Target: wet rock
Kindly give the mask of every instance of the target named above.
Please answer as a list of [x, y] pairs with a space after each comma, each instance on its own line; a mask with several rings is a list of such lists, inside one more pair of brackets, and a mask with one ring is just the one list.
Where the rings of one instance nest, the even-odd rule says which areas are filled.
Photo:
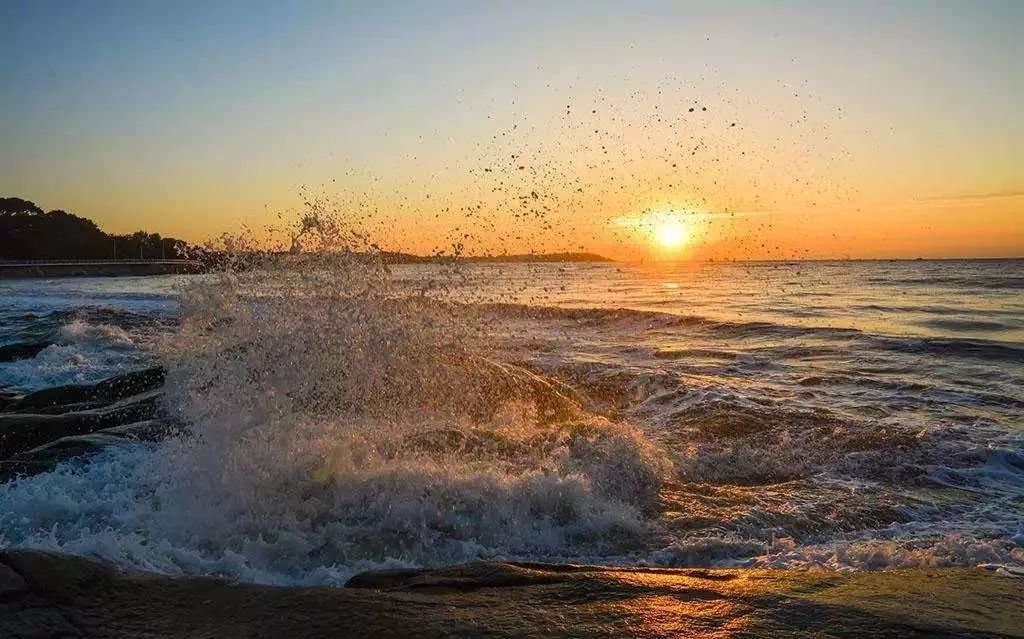
[[975, 570], [912, 570], [845, 574], [817, 571], [615, 569], [611, 568], [484, 562], [435, 570], [378, 571], [355, 576], [345, 588], [291, 588], [229, 582], [211, 578], [164, 576], [123, 570], [84, 558], [41, 551], [12, 550], [0, 551], [0, 637], [304, 637], [636, 637], [839, 637], [1020, 637], [1024, 616], [1019, 604], [1024, 594], [1024, 581]]
[[0, 564], [0, 600], [14, 596], [25, 595], [29, 590], [28, 585], [20, 575], [7, 565]]
[[13, 406], [21, 399], [22, 395], [9, 389], [0, 389], [0, 412], [8, 410], [8, 408]]
[[126, 441], [158, 441], [166, 436], [170, 430], [164, 422], [157, 420], [149, 420], [105, 429], [85, 435], [64, 437], [35, 448], [18, 453], [0, 462], [0, 481], [6, 481], [17, 476], [26, 476], [48, 471], [60, 463], [73, 458], [86, 457], [96, 453], [108, 445], [122, 443]]
[[345, 584], [345, 588], [366, 588], [380, 590], [410, 590], [435, 592], [454, 591], [468, 592], [485, 588], [499, 588], [549, 584], [567, 581], [573, 572], [583, 572], [587, 568], [574, 566], [550, 566], [539, 564], [518, 564], [482, 561], [445, 568], [430, 570], [393, 570], [369, 571], [355, 575]]
[[29, 342], [0, 345], [0, 362], [8, 362], [23, 359], [33, 358], [40, 352], [52, 344], [50, 341], [41, 341], [37, 342]]
[[0, 414], [0, 458], [6, 458], [64, 437], [89, 434], [100, 430], [151, 419], [158, 415], [160, 391], [152, 391], [126, 399], [101, 409], [86, 410], [62, 414], [38, 414], [12, 413]]
[[92, 385], [69, 385], [40, 390], [26, 395], [6, 408], [5, 411], [32, 413], [63, 413], [73, 410], [80, 410], [94, 408], [111, 404], [129, 397], [157, 389], [163, 385], [166, 371], [161, 367], [153, 367], [143, 370], [135, 371], [114, 377]]

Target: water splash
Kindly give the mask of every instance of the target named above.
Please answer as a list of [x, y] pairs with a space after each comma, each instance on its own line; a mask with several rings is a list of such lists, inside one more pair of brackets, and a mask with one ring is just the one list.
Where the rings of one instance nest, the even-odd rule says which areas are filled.
[[316, 222], [316, 250], [289, 254], [253, 253], [246, 241], [232, 240], [226, 269], [183, 290], [181, 327], [160, 349], [168, 370], [165, 406], [169, 417], [183, 425], [187, 434], [156, 447], [138, 446], [106, 451], [85, 465], [72, 465], [6, 486], [0, 500], [15, 515], [3, 526], [4, 543], [40, 545], [106, 557], [122, 563], [169, 572], [209, 572], [274, 583], [337, 583], [360, 568], [391, 565], [437, 565], [493, 556], [558, 557], [619, 555], [639, 551], [651, 527], [646, 516], [656, 502], [668, 464], [635, 428], [584, 413], [569, 390], [495, 357], [480, 314], [422, 289], [411, 291], [394, 285], [389, 268], [374, 248], [334, 219]]

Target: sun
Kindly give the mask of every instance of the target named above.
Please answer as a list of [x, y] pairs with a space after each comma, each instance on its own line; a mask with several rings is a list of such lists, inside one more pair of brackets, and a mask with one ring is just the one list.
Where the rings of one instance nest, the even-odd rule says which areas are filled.
[[686, 243], [689, 239], [689, 232], [685, 225], [679, 222], [673, 221], [667, 221], [656, 224], [654, 228], [654, 237], [657, 243], [662, 247], [668, 249], [673, 249], [678, 248]]

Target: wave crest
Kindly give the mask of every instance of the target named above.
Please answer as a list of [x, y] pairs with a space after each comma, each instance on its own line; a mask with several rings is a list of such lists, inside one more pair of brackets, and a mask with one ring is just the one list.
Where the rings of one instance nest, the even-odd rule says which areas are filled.
[[3, 487], [0, 503], [20, 515], [3, 528], [4, 543], [47, 546], [105, 557], [122, 563], [166, 572], [213, 573], [272, 583], [340, 583], [358, 569], [395, 565], [438, 565], [485, 557], [596, 557], [641, 551], [669, 462], [633, 427], [586, 414], [569, 389], [496, 357], [488, 345], [486, 325], [475, 323], [456, 307], [422, 291], [411, 294], [393, 285], [387, 266], [363, 252], [344, 251], [266, 257], [197, 282], [183, 293], [180, 329], [161, 349], [167, 372], [165, 409], [188, 433], [156, 448], [137, 446], [102, 452], [85, 465], [71, 465]]

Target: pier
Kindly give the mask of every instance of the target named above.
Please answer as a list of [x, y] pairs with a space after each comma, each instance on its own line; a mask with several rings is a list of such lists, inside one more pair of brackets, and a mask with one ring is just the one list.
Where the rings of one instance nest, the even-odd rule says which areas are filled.
[[196, 273], [201, 271], [200, 263], [193, 260], [172, 260], [68, 260], [0, 261], [0, 279], [46, 278], [63, 277], [96, 277], [141, 276]]

